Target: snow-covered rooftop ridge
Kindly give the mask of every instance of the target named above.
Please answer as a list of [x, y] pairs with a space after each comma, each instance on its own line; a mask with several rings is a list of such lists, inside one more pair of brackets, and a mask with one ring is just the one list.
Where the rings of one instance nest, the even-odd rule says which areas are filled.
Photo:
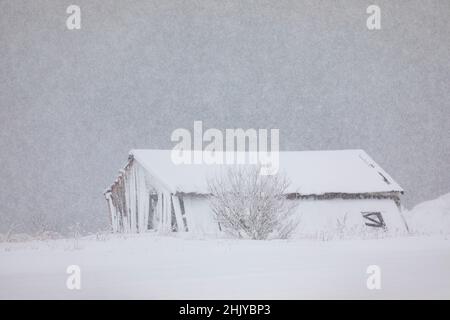
[[[326, 151], [279, 151], [279, 172], [285, 174], [291, 183], [289, 192], [297, 192], [303, 195], [317, 195], [329, 193], [359, 193], [404, 192], [388, 173], [383, 170], [364, 150], [328, 150]], [[172, 150], [135, 149], [130, 151], [130, 155], [138, 162], [153, 176], [169, 188], [171, 192], [198, 193], [207, 193], [207, 182], [209, 178], [213, 177], [227, 165], [213, 164], [176, 164], [172, 161], [171, 154]], [[202, 151], [192, 151], [197, 154]]]

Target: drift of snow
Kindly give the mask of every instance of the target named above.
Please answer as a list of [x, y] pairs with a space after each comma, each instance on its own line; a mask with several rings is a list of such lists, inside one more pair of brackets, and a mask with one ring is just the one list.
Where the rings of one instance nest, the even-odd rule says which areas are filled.
[[424, 202], [419, 204], [405, 214], [410, 230], [415, 233], [437, 234], [450, 234], [450, 192], [436, 199]]

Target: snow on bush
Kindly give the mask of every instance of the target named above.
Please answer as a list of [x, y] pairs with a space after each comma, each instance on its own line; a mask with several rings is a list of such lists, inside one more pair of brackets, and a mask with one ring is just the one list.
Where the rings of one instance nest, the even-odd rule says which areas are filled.
[[405, 214], [410, 231], [414, 233], [427, 234], [450, 234], [450, 192], [436, 199], [424, 202], [419, 204]]
[[208, 181], [208, 188], [211, 195], [211, 207], [222, 229], [226, 232], [238, 238], [262, 239], [275, 238], [288, 238], [297, 226], [293, 218], [297, 202], [288, 200], [285, 195], [290, 182], [282, 174], [272, 175], [261, 175], [259, 166], [246, 167], [234, 167], [225, 171], [222, 175]]

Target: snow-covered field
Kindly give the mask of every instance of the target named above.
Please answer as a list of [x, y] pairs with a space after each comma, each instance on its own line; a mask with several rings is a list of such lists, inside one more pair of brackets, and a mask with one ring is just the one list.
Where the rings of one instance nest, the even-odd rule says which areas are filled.
[[[340, 240], [330, 241], [308, 240], [291, 240], [262, 241], [215, 239], [203, 240], [156, 236], [152, 234], [126, 236], [110, 235], [100, 240], [95, 237], [89, 237], [78, 240], [57, 240], [16, 243], [0, 243], [0, 299], [30, 298], [85, 299], [261, 299], [344, 298], [370, 299], [393, 298], [450, 299], [450, 236], [389, 238], [374, 240]], [[81, 290], [69, 290], [66, 286], [66, 268], [70, 265], [78, 265], [81, 269]], [[381, 269], [381, 290], [369, 290], [365, 283], [369, 276], [366, 272], [368, 265], [378, 265]]]

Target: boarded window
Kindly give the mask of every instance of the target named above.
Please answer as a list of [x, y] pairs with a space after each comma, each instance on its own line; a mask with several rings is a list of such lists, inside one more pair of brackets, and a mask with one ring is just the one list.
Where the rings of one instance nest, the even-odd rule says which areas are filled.
[[381, 212], [361, 212], [366, 226], [377, 228], [381, 228], [385, 229], [386, 225], [382, 216]]

